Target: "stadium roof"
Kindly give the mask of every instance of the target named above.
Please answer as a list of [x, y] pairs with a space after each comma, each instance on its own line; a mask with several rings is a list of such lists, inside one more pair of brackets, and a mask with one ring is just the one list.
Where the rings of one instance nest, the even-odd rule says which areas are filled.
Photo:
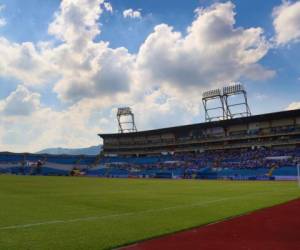
[[188, 129], [202, 129], [216, 127], [220, 127], [234, 125], [242, 124], [248, 122], [259, 122], [268, 120], [273, 119], [279, 119], [291, 117], [300, 116], [300, 108], [295, 110], [291, 110], [271, 113], [256, 115], [245, 117], [241, 117], [232, 119], [217, 121], [208, 122], [200, 123], [170, 127], [158, 129], [148, 130], [136, 132], [124, 133], [97, 134], [102, 138], [113, 137], [120, 137], [141, 136], [152, 135], [171, 132], [177, 132]]

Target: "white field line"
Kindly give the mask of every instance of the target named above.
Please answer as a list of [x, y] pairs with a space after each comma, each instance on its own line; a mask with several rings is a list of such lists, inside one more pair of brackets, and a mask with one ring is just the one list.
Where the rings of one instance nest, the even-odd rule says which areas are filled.
[[5, 226], [0, 227], [0, 231], [3, 230], [20, 229], [25, 228], [29, 228], [39, 226], [57, 224], [65, 224], [78, 222], [85, 221], [90, 221], [107, 219], [114, 218], [124, 217], [128, 216], [139, 215], [156, 212], [160, 212], [170, 210], [195, 207], [199, 207], [204, 206], [208, 204], [237, 199], [241, 199], [246, 198], [253, 195], [260, 195], [272, 193], [278, 193], [277, 189], [276, 191], [269, 191], [257, 193], [253, 193], [237, 196], [233, 196], [225, 198], [217, 199], [204, 202], [200, 202], [191, 204], [174, 206], [167, 207], [163, 208], [151, 209], [142, 211], [134, 212], [123, 213], [100, 216], [82, 217], [73, 219], [61, 220], [56, 220], [40, 222], [25, 224], [24, 224]]
[[9, 226], [0, 227], [0, 230], [16, 229], [21, 228], [25, 228], [43, 225], [55, 224], [68, 223], [83, 221], [89, 221], [114, 218], [121, 217], [123, 217], [135, 215], [139, 215], [147, 213], [155, 212], [159, 212], [167, 210], [178, 209], [183, 208], [187, 208], [209, 204], [227, 200], [234, 199], [233, 197], [231, 198], [225, 198], [213, 200], [205, 202], [186, 205], [181, 205], [175, 206], [156, 209], [151, 209], [137, 212], [133, 212], [114, 214], [102, 216], [84, 217], [74, 219], [64, 220], [57, 220], [41, 222], [26, 224], [15, 225]]

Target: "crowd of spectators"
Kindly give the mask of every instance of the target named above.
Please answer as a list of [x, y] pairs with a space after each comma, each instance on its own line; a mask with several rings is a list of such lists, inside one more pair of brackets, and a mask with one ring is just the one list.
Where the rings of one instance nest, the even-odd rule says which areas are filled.
[[[89, 163], [96, 161], [96, 157], [84, 161], [65, 156], [62, 160], [51, 159], [54, 163], [59, 162], [60, 164], [54, 164], [56, 168], [66, 166], [70, 167], [64, 167], [64, 171], [68, 174], [73, 175], [84, 175], [81, 173], [90, 173], [97, 166], [107, 170], [114, 169], [118, 173], [122, 174], [123, 172], [130, 173], [137, 173], [143, 171], [149, 173], [168, 171], [174, 172], [189, 176], [201, 170], [208, 169], [246, 169], [273, 168], [289, 166], [296, 166], [300, 161], [300, 148], [286, 149], [254, 148], [252, 149], [218, 150], [193, 153], [183, 153], [154, 156], [126, 157], [104, 157], [95, 165]], [[0, 163], [11, 162], [15, 162], [11, 172], [15, 172], [21, 174], [44, 174], [53, 164], [47, 159], [42, 160], [38, 159], [34, 159], [30, 162], [16, 156], [13, 159], [12, 156], [3, 156]], [[1, 172], [7, 172], [9, 169], [2, 168]], [[54, 175], [59, 170], [51, 171]]]
[[152, 162], [146, 163], [139, 163], [135, 162], [136, 157], [126, 158], [118, 158], [115, 162], [111, 159], [109, 163], [104, 164], [108, 167], [111, 167], [133, 171], [146, 170], [171, 170], [178, 169], [197, 170], [205, 168], [220, 168], [251, 169], [266, 168], [290, 166], [294, 166], [299, 162], [300, 156], [300, 148], [292, 149], [277, 149], [258, 148], [254, 149], [242, 149], [226, 151], [216, 151], [197, 153], [184, 153], [165, 156], [159, 156], [150, 158]]

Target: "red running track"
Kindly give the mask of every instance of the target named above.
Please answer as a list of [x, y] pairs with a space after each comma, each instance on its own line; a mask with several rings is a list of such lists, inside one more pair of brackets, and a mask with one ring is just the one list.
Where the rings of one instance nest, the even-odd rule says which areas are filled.
[[283, 204], [253, 212], [253, 213], [217, 223], [177, 233], [153, 239], [122, 248], [122, 250], [156, 250], [154, 249], [173, 250], [177, 249], [184, 250], [196, 249], [199, 250], [236, 250], [234, 249], [243, 250], [300, 250], [300, 199]]

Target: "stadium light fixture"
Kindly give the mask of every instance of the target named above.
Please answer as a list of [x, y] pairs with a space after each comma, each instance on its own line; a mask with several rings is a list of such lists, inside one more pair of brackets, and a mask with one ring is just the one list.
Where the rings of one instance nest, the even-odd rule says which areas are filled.
[[[226, 112], [223, 100], [222, 93], [221, 89], [215, 89], [204, 92], [202, 96], [202, 102], [204, 107], [205, 113], [205, 121], [208, 122], [215, 120], [224, 120], [225, 118]], [[217, 112], [217, 114], [213, 114], [213, 112]], [[217, 101], [217, 105], [215, 102], [213, 101]]]
[[[251, 116], [251, 112], [248, 103], [247, 97], [247, 93], [243, 85], [239, 83], [232, 83], [231, 85], [224, 87], [223, 88], [223, 100], [226, 110], [226, 118], [229, 119], [237, 117], [241, 116], [239, 117]], [[242, 96], [242, 100], [239, 102], [234, 103], [230, 103], [230, 99], [234, 96]], [[233, 108], [236, 107], [240, 107], [238, 111], [234, 111]]]
[[[221, 89], [215, 89], [204, 92], [202, 96], [202, 100], [205, 112], [205, 121], [207, 122], [215, 120], [222, 120], [234, 118], [239, 116], [243, 117], [252, 115], [248, 104], [246, 91], [243, 85], [239, 83], [233, 83], [228, 86], [226, 86]], [[234, 96], [242, 96], [242, 101], [235, 103], [230, 103], [230, 99]], [[239, 107], [238, 111], [234, 111], [234, 107]], [[211, 115], [213, 111], [217, 112], [218, 114]], [[217, 99], [217, 104], [216, 102]], [[215, 110], [220, 110], [218, 111]]]
[[[137, 130], [135, 122], [134, 115], [130, 107], [120, 107], [117, 112], [117, 116], [119, 131], [119, 133], [132, 132], [137, 132]], [[129, 120], [127, 121], [123, 121], [122, 118], [124, 117], [129, 117]]]

